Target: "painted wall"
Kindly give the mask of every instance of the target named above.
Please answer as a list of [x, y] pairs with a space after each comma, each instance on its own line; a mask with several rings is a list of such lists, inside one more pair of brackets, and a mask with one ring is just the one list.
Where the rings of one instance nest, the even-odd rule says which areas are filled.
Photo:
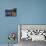
[[[3, 44], [8, 43], [8, 41], [7, 37], [10, 31], [11, 32], [16, 32], [16, 35], [18, 30], [17, 29], [17, 24], [46, 24], [46, 0], [0, 0], [0, 44], [3, 43]], [[5, 9], [9, 9], [7, 8], [17, 8], [17, 16], [15, 17], [5, 17]], [[17, 43], [17, 40], [16, 41]]]

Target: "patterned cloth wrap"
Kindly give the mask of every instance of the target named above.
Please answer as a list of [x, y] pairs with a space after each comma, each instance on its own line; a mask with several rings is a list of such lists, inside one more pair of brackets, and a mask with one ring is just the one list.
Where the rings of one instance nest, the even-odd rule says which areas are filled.
[[15, 42], [16, 34], [13, 32], [9, 34], [8, 39], [10, 40], [14, 40]]

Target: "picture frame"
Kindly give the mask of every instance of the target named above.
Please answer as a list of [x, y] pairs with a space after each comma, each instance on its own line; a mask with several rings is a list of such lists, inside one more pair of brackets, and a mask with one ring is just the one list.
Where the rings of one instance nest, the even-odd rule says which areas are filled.
[[12, 8], [14, 9], [5, 9], [5, 16], [7, 16], [7, 17], [9, 16], [12, 17], [10, 16], [15, 17], [17, 16], [17, 8]]

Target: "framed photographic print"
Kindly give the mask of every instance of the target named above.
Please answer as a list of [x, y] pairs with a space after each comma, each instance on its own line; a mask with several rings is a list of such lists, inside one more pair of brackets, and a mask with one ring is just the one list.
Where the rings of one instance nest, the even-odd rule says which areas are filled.
[[17, 14], [17, 9], [15, 8], [11, 9], [6, 9], [5, 12], [5, 16], [16, 16]]

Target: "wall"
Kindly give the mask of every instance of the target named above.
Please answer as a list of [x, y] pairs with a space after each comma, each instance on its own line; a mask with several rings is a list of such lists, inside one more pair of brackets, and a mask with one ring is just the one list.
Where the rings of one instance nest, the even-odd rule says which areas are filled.
[[[5, 44], [6, 43], [7, 45], [8, 41], [7, 37], [9, 33], [10, 32], [16, 32], [16, 34], [18, 30], [17, 29], [17, 24], [46, 24], [46, 0], [0, 0], [0, 44]], [[13, 7], [17, 8], [17, 16], [15, 17], [5, 17], [5, 9], [10, 8], [15, 8]], [[17, 40], [16, 41], [17, 43]]]

